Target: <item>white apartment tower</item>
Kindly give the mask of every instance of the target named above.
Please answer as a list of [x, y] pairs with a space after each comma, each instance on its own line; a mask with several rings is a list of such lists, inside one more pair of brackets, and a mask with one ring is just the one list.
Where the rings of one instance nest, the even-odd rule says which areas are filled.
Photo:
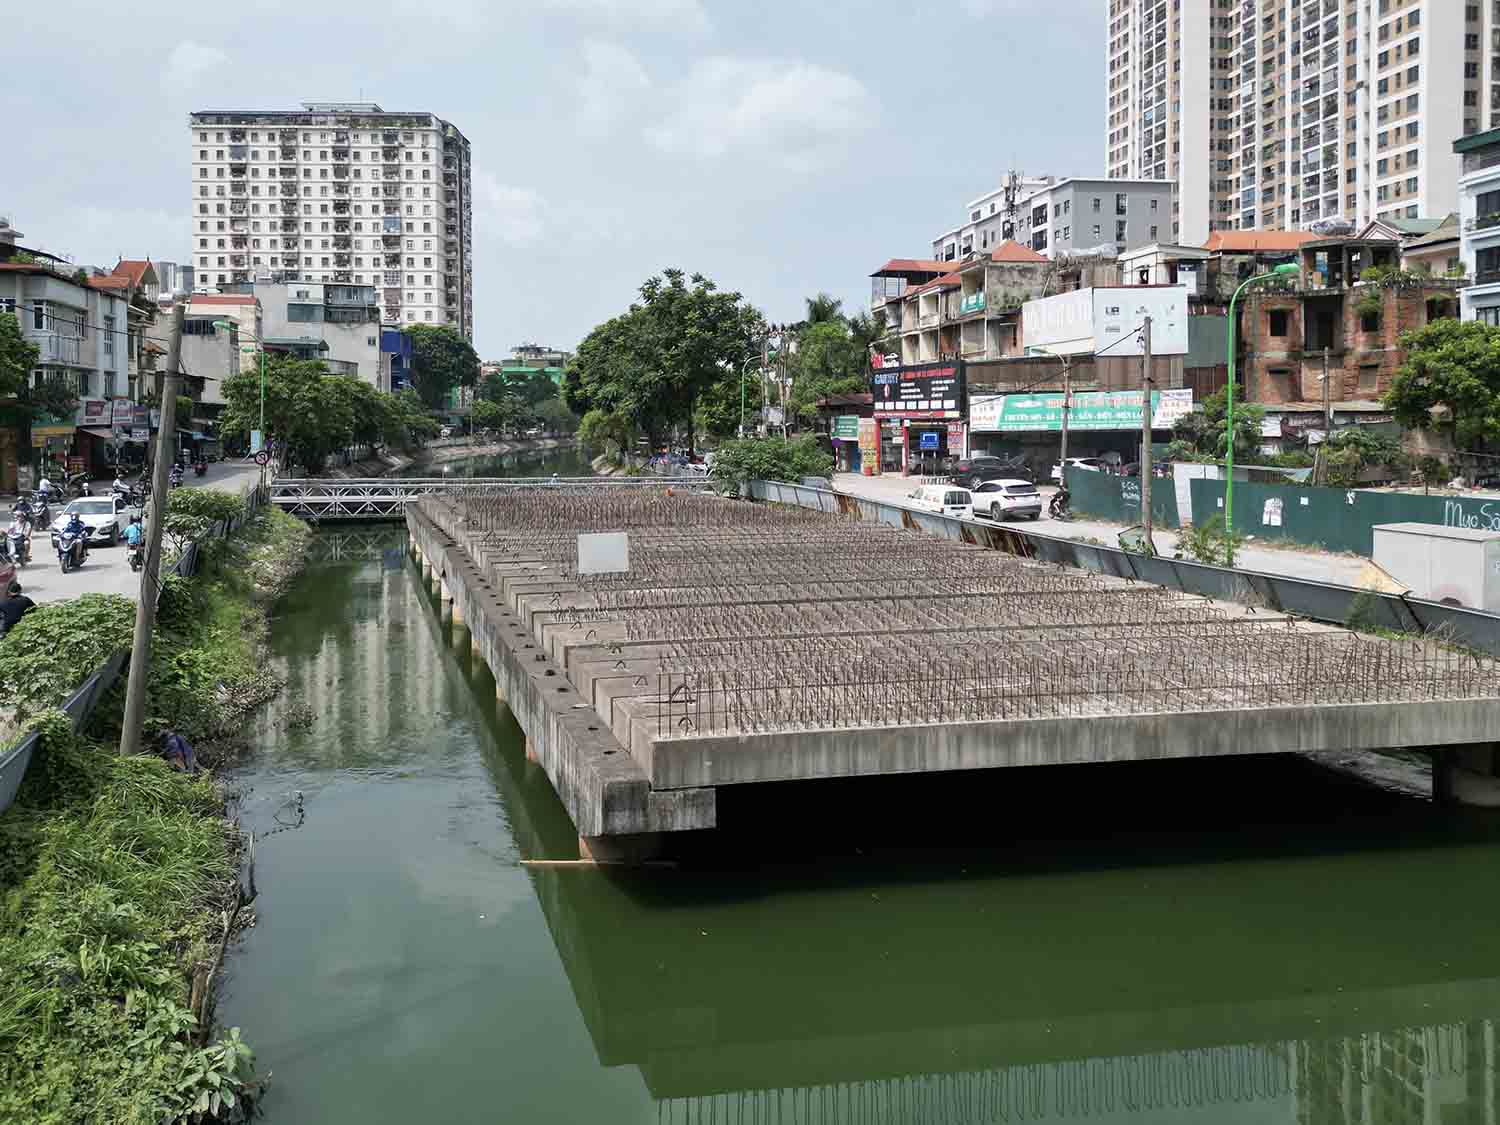
[[472, 221], [470, 145], [456, 126], [430, 113], [386, 112], [373, 103], [308, 103], [299, 111], [204, 111], [190, 114], [191, 172], [191, 258], [197, 290], [245, 286], [258, 280], [322, 282], [375, 286], [384, 325], [448, 324], [472, 338]]
[[1441, 217], [1457, 209], [1457, 161], [1451, 150], [1454, 139], [1500, 123], [1500, 0], [1110, 0], [1108, 7], [1107, 175], [1178, 180], [1175, 241], [1197, 245], [1214, 229], [1295, 229], [1330, 220], [1360, 225], [1375, 218]]

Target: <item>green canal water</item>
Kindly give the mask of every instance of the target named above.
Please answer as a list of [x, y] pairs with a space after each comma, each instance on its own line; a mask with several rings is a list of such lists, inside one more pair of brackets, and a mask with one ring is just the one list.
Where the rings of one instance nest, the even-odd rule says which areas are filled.
[[[1142, 765], [725, 792], [719, 831], [680, 843], [681, 867], [633, 874], [520, 866], [521, 858], [576, 856], [572, 827], [465, 642], [454, 646], [396, 533], [326, 531], [317, 540], [322, 558], [279, 610], [272, 641], [288, 690], [257, 719], [257, 755], [242, 772], [244, 821], [258, 831], [259, 922], [232, 954], [220, 1017], [242, 1029], [274, 1076], [265, 1114], [271, 1125], [472, 1122], [747, 1123], [1190, 1122], [1401, 1125], [1495, 1122], [1500, 1001], [1500, 824], [1480, 815], [1436, 813], [1426, 801], [1339, 777], [1295, 758]], [[312, 709], [311, 725], [290, 721], [292, 707]]]
[[592, 474], [589, 453], [582, 447], [577, 445], [546, 449], [521, 449], [507, 454], [473, 458], [437, 464], [422, 462], [407, 467], [395, 475], [420, 477], [443, 476], [527, 476], [556, 474], [561, 477], [586, 477]]

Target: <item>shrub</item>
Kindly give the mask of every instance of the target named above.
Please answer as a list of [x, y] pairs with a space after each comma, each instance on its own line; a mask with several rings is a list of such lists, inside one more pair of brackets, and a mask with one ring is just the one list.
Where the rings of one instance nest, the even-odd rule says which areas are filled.
[[804, 476], [826, 477], [831, 475], [834, 463], [832, 456], [820, 449], [814, 436], [804, 436], [789, 440], [770, 438], [750, 438], [726, 442], [716, 450], [712, 472], [713, 483], [722, 488], [737, 489], [741, 482], [757, 479], [796, 482]]
[[89, 593], [70, 601], [41, 605], [28, 612], [0, 641], [0, 707], [14, 708], [21, 719], [59, 705], [116, 650], [130, 645], [135, 615], [134, 603], [120, 595]]
[[1235, 552], [1238, 552], [1245, 541], [1245, 536], [1236, 530], [1232, 535], [1226, 535], [1223, 517], [1216, 515], [1212, 519], [1183, 530], [1179, 536], [1179, 547], [1197, 562], [1221, 566], [1228, 564], [1231, 541]]

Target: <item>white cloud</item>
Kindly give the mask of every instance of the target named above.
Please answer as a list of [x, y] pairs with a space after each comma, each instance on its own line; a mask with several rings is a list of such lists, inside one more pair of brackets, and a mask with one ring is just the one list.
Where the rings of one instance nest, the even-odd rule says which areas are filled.
[[501, 241], [511, 245], [522, 245], [536, 242], [546, 233], [549, 223], [549, 206], [541, 195], [532, 189], [500, 183], [492, 173], [478, 170], [473, 176], [475, 203], [475, 229], [482, 234], [495, 236]]
[[651, 87], [651, 79], [635, 55], [625, 48], [615, 44], [591, 40], [582, 44], [583, 68], [578, 84], [578, 118], [581, 126], [598, 134], [629, 113], [642, 94]]
[[164, 92], [170, 95], [183, 95], [190, 92], [201, 76], [228, 63], [229, 57], [223, 50], [191, 41], [178, 42], [171, 52], [161, 76], [161, 86]]
[[647, 29], [697, 35], [708, 31], [709, 20], [701, 0], [542, 0], [542, 9], [570, 14], [586, 21], [624, 30]]
[[647, 132], [648, 141], [664, 152], [712, 158], [730, 155], [749, 156], [786, 170], [805, 171], [835, 163], [844, 156], [855, 138], [868, 129], [875, 103], [868, 89], [852, 75], [810, 63], [712, 57], [695, 63], [673, 94], [674, 111]]

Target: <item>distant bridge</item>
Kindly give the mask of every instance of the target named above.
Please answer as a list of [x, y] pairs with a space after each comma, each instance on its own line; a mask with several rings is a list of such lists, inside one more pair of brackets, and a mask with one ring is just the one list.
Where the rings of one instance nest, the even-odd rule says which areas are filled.
[[271, 503], [308, 521], [401, 521], [406, 505], [424, 496], [440, 494], [455, 498], [505, 488], [542, 488], [584, 484], [612, 489], [678, 484], [690, 488], [703, 488], [709, 481], [703, 476], [668, 478], [658, 477], [473, 477], [456, 475], [414, 478], [282, 478], [269, 485]]

